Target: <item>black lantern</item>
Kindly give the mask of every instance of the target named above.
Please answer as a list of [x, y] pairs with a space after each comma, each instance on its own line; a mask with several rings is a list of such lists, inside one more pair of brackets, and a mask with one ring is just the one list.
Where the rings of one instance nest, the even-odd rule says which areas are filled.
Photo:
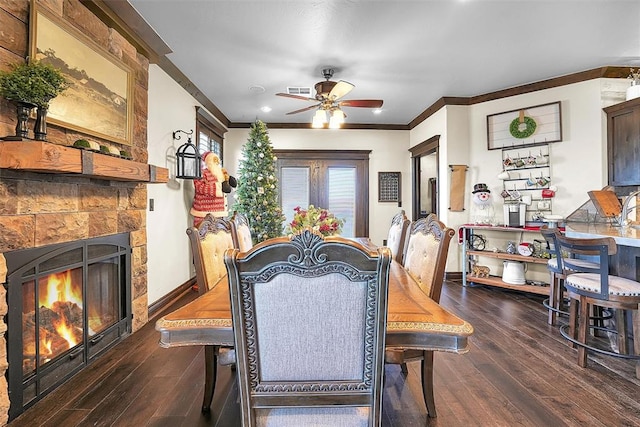
[[193, 133], [193, 129], [189, 132], [178, 130], [173, 133], [173, 140], [181, 140], [180, 132], [188, 135], [187, 143], [180, 146], [176, 151], [177, 169], [176, 177], [184, 179], [198, 179], [202, 177], [201, 162], [201, 156], [196, 146], [192, 143], [191, 136]]

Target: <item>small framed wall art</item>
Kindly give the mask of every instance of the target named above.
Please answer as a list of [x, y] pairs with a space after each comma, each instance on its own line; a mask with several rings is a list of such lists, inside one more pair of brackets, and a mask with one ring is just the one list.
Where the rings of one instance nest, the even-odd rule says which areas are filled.
[[401, 202], [401, 172], [378, 172], [378, 193], [379, 195], [378, 202]]
[[531, 146], [562, 141], [561, 104], [558, 100], [557, 102], [518, 109], [487, 116], [487, 141], [489, 150], [496, 149]]

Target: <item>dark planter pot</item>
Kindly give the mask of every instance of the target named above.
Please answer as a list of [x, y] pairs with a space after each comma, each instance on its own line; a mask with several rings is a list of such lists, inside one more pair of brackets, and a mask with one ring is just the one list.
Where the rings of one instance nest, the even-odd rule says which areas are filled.
[[29, 116], [31, 111], [36, 105], [30, 103], [17, 101], [17, 122], [15, 130], [16, 134], [16, 139], [20, 138], [28, 138], [28, 129], [27, 124]]
[[48, 109], [45, 107], [38, 106], [36, 112], [36, 118], [34, 128], [34, 136], [35, 140], [43, 141], [47, 141], [47, 135], [46, 118]]

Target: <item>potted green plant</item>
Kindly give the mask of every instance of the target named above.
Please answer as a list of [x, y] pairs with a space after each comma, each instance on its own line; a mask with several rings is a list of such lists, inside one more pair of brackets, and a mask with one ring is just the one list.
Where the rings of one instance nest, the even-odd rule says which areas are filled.
[[46, 114], [50, 101], [65, 90], [70, 85], [61, 72], [51, 65], [38, 61], [24, 63], [12, 65], [10, 71], [0, 71], [0, 96], [15, 102], [17, 106], [18, 123], [16, 127], [16, 139], [21, 139], [28, 136], [28, 131], [26, 124], [30, 111], [37, 106], [36, 124], [34, 129], [35, 139], [40, 140], [46, 140]]

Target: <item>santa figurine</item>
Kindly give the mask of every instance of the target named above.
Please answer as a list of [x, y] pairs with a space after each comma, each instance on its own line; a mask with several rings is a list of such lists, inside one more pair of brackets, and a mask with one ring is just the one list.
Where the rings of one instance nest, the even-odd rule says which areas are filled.
[[474, 188], [472, 192], [472, 198], [473, 202], [471, 214], [473, 222], [477, 224], [490, 224], [493, 222], [494, 212], [492, 204], [491, 193], [486, 184], [482, 183], [474, 184]]
[[236, 187], [237, 183], [235, 178], [229, 175], [226, 170], [222, 167], [219, 157], [213, 152], [205, 152], [202, 157], [206, 167], [203, 171], [203, 177], [194, 181], [195, 195], [190, 212], [194, 217], [194, 226], [197, 227], [204, 217], [209, 213], [217, 217], [224, 217], [228, 216], [227, 202], [225, 194], [231, 192], [232, 187]]

